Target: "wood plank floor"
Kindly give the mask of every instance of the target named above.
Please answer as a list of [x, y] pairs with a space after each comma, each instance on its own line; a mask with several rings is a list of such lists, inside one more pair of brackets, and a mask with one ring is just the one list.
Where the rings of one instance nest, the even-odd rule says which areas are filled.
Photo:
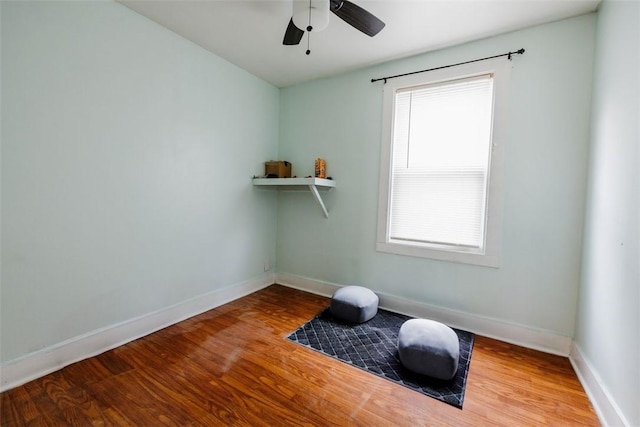
[[477, 336], [471, 362], [463, 410], [458, 409], [285, 340], [288, 334], [328, 305], [328, 298], [274, 285], [265, 289], [95, 357], [85, 360], [1, 394], [0, 425], [5, 426], [213, 426], [220, 425], [255, 426], [553, 426], [599, 425], [596, 415], [567, 359]]

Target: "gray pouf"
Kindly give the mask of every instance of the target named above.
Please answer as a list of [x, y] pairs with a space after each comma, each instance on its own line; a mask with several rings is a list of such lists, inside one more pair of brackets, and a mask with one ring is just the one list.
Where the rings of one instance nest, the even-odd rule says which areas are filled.
[[330, 308], [333, 315], [338, 318], [351, 323], [362, 323], [368, 321], [377, 314], [379, 299], [375, 293], [369, 289], [361, 286], [345, 286], [335, 291], [331, 299]]
[[459, 358], [459, 341], [455, 332], [447, 326], [439, 322], [425, 319], [410, 319], [401, 326], [398, 336], [398, 352], [401, 363], [408, 369], [414, 372], [443, 380], [449, 380], [454, 377], [457, 371]]

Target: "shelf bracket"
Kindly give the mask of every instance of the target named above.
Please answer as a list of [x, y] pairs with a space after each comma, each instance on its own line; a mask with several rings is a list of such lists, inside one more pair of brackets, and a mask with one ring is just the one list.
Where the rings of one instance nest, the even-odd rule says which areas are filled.
[[308, 185], [309, 188], [316, 201], [319, 205], [322, 210], [325, 217], [326, 218], [328, 218], [328, 212], [322, 199], [316, 186], [314, 185]]
[[309, 190], [320, 207], [321, 208], [325, 218], [328, 218], [328, 212], [320, 194], [321, 190], [331, 191], [336, 186], [336, 182], [332, 180], [321, 178], [314, 178], [310, 177], [304, 178], [259, 178], [253, 177], [253, 185], [258, 186], [263, 186], [279, 190], [280, 191], [305, 191]]

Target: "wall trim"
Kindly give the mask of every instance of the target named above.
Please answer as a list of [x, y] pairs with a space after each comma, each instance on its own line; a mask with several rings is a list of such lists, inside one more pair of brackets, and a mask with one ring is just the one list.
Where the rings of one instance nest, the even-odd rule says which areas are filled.
[[204, 312], [262, 289], [274, 283], [275, 275], [270, 273], [252, 279], [209, 292], [162, 309], [72, 338], [13, 360], [0, 364], [0, 393], [63, 368], [69, 365], [112, 349]]
[[[569, 357], [572, 339], [555, 333], [508, 322], [502, 320], [405, 299], [376, 291], [380, 299], [380, 307], [396, 312], [416, 317], [428, 318], [436, 320], [456, 328], [466, 330], [484, 336], [528, 348], [565, 357]], [[286, 273], [276, 273], [276, 283], [293, 288], [329, 297], [337, 289], [343, 285], [308, 278]]]
[[[92, 357], [257, 291], [275, 283], [292, 288], [328, 297], [343, 285], [285, 273], [268, 274], [204, 294], [165, 308], [67, 340], [0, 365], [0, 392], [3, 392], [87, 358]], [[580, 349], [570, 338], [496, 319], [409, 300], [376, 291], [380, 298], [380, 307], [407, 315], [429, 318], [481, 335], [544, 352], [568, 357], [600, 420], [604, 426], [630, 426], [597, 374]]]
[[599, 419], [603, 426], [608, 427], [630, 427], [632, 423], [629, 423], [593, 367], [577, 344], [573, 341], [571, 348], [569, 359], [586, 393], [590, 400]]

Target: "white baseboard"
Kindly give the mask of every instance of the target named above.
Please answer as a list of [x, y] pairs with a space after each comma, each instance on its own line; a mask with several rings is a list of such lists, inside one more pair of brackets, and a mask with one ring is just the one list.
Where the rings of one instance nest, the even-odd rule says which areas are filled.
[[[571, 338], [549, 332], [507, 322], [501, 320], [418, 302], [382, 293], [376, 292], [380, 298], [380, 307], [392, 311], [416, 317], [428, 318], [439, 321], [453, 327], [532, 349], [567, 357], [570, 351], [572, 341]], [[331, 296], [334, 291], [343, 285], [306, 278], [286, 273], [276, 273], [276, 283], [301, 290], [325, 296]]]
[[[5, 391], [84, 359], [94, 356], [226, 303], [254, 292], [275, 283], [328, 297], [342, 285], [302, 277], [285, 273], [267, 275], [208, 293], [158, 311], [76, 337], [0, 365], [0, 391]], [[393, 311], [417, 317], [430, 318], [467, 331], [530, 348], [559, 355], [568, 356], [571, 346], [571, 339], [547, 332], [512, 324], [499, 320], [418, 302], [378, 292], [380, 299], [380, 307]]]
[[631, 425], [626, 419], [598, 375], [589, 362], [584, 356], [582, 351], [575, 343], [572, 343], [569, 359], [584, 389], [590, 400], [599, 419], [603, 426], [608, 427], [630, 427]]
[[[0, 393], [84, 359], [92, 357], [229, 302], [257, 291], [275, 283], [312, 293], [329, 297], [342, 285], [283, 273], [276, 273], [263, 276], [213, 291], [166, 308], [76, 337], [0, 365]], [[380, 307], [396, 312], [418, 317], [430, 318], [470, 332], [533, 349], [564, 356], [568, 356], [603, 425], [614, 427], [626, 427], [630, 426], [588, 361], [584, 357], [580, 349], [570, 338], [486, 317], [426, 304], [378, 292], [380, 299]]]
[[73, 363], [92, 357], [209, 310], [264, 288], [274, 283], [275, 275], [270, 273], [265, 275], [204, 294], [166, 308], [153, 312], [73, 338], [0, 365], [0, 391], [5, 391], [58, 370]]

